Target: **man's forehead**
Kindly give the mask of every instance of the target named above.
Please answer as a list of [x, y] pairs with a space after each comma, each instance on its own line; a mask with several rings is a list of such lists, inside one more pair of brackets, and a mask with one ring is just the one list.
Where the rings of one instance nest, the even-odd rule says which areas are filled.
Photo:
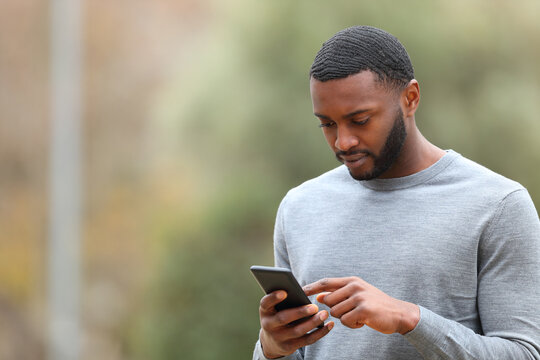
[[348, 98], [354, 99], [358, 99], [358, 97], [368, 97], [366, 98], [386, 96], [389, 94], [379, 80], [377, 75], [371, 71], [367, 70], [349, 76], [345, 78], [336, 79], [325, 81], [323, 82], [313, 78], [310, 79], [310, 90], [313, 101], [323, 101], [332, 100], [336, 98], [340, 98], [344, 100]]

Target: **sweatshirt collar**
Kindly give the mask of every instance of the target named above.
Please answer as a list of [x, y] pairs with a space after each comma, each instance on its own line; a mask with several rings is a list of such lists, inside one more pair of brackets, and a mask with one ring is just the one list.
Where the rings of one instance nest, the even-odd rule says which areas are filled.
[[376, 179], [361, 181], [350, 179], [372, 190], [385, 191], [397, 190], [412, 187], [421, 184], [436, 176], [449, 166], [454, 160], [461, 156], [461, 155], [452, 150], [446, 150], [446, 154], [434, 164], [427, 168], [421, 171], [404, 177], [384, 179]]

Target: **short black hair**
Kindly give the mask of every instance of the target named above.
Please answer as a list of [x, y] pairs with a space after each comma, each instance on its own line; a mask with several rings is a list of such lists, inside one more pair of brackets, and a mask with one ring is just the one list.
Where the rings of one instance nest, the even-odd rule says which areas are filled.
[[403, 89], [414, 77], [414, 70], [408, 54], [406, 50], [396, 37], [383, 30], [369, 26], [354, 26], [340, 31], [324, 43], [315, 58], [310, 70], [310, 77], [323, 82], [330, 80], [339, 79], [367, 70], [374, 72], [380, 82], [390, 88]]

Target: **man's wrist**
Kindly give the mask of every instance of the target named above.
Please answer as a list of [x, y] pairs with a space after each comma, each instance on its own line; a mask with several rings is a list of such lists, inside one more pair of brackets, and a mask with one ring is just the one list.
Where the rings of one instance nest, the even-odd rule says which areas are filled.
[[420, 320], [420, 310], [418, 305], [412, 303], [404, 302], [404, 310], [401, 315], [399, 328], [397, 332], [404, 335], [413, 330], [417, 325]]
[[263, 333], [262, 329], [261, 329], [259, 337], [259, 342], [263, 356], [267, 359], [278, 359], [282, 357], [284, 357], [280, 355], [274, 355], [265, 353], [264, 347], [263, 344]]

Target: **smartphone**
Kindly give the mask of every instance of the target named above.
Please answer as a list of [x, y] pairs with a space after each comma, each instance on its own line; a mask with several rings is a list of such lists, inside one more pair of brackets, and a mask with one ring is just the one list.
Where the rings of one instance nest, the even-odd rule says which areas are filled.
[[[277, 304], [275, 307], [277, 311], [311, 304], [311, 302], [290, 270], [285, 268], [261, 266], [251, 266], [250, 270], [265, 293], [268, 294], [277, 290], [283, 290], [287, 292], [287, 297], [282, 302]], [[312, 315], [293, 322], [293, 325], [306, 319], [312, 316]], [[322, 324], [318, 326], [320, 328], [324, 325]]]

